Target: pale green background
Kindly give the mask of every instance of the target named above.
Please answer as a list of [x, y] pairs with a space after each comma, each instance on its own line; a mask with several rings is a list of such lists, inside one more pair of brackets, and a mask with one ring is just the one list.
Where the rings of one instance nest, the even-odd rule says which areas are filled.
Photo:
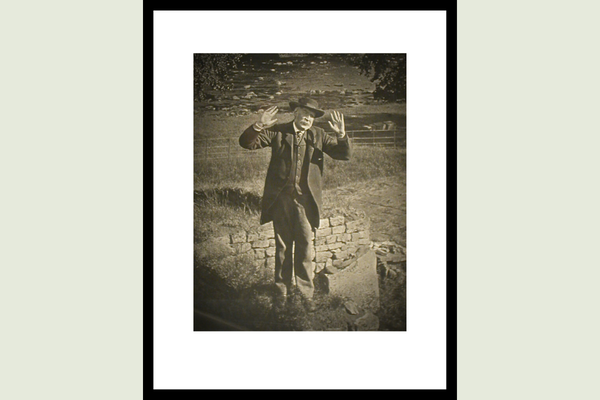
[[[2, 106], [0, 156], [2, 183], [0, 278], [2, 329], [0, 399], [140, 399], [142, 384], [142, 1], [77, 2], [63, 1], [6, 3], [0, 16], [2, 55], [0, 97]], [[597, 116], [600, 62], [597, 49], [599, 8], [594, 1], [551, 2], [515, 0], [500, 2], [463, 0], [459, 2], [458, 59], [459, 159], [458, 366], [459, 399], [598, 399], [599, 330], [597, 283], [600, 277], [597, 251], [600, 201]]]

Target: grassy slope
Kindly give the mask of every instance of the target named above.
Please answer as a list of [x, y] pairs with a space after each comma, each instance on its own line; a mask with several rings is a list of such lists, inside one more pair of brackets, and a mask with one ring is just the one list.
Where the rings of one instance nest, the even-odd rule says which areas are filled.
[[[405, 166], [405, 154], [397, 150], [371, 147], [357, 147], [350, 161], [337, 161], [326, 157], [324, 176], [324, 196], [323, 201], [325, 217], [338, 213], [343, 213], [353, 207], [351, 199], [335, 195], [332, 190], [338, 188], [387, 177], [397, 177], [404, 176]], [[250, 195], [262, 196], [268, 161], [268, 157], [250, 157], [234, 159], [226, 165], [219, 165], [213, 162], [198, 162], [195, 177], [195, 190], [207, 192], [211, 189], [218, 188], [224, 190], [246, 192]], [[222, 195], [215, 193], [213, 197], [209, 195], [202, 203], [202, 207], [196, 207], [196, 232], [199, 238], [204, 238], [210, 235], [219, 235], [239, 229], [258, 225], [259, 215], [257, 209], [249, 204], [245, 206], [243, 202], [236, 206], [224, 201]], [[267, 149], [259, 151], [268, 153]]]

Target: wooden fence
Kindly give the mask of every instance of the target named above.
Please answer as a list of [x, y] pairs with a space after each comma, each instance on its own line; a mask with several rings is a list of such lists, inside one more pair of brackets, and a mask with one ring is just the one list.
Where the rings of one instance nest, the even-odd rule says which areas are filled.
[[[238, 141], [238, 137], [231, 138], [221, 138], [199, 139], [195, 140], [195, 159], [209, 160], [216, 159], [227, 159], [241, 157], [258, 157], [263, 156], [269, 152], [250, 151], [241, 147]], [[372, 146], [398, 148], [406, 148], [406, 128], [393, 130], [359, 130], [347, 131], [348, 136], [352, 139], [354, 146]]]

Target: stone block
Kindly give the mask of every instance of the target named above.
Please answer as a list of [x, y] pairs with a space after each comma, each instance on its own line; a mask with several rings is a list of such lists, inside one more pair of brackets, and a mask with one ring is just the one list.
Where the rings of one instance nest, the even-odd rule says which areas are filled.
[[346, 228], [344, 225], [340, 225], [332, 227], [332, 234], [341, 234], [345, 232]]
[[351, 232], [350, 233], [358, 231], [360, 226], [360, 221], [356, 220], [357, 221], [350, 221], [346, 222], [346, 226], [347, 232]]
[[266, 260], [265, 265], [266, 268], [273, 269], [275, 268], [275, 258], [273, 257], [268, 257], [264, 260]]
[[258, 239], [262, 240], [266, 239], [270, 239], [274, 238], [274, 231], [272, 222], [269, 222], [269, 223], [262, 225], [257, 228]]
[[326, 242], [326, 238], [324, 237], [319, 237], [315, 239], [315, 246], [320, 246], [325, 244]]
[[344, 224], [345, 218], [342, 216], [338, 216], [336, 217], [331, 217], [329, 218], [330, 224], [333, 227], [338, 226]]
[[266, 257], [274, 257], [275, 255], [276, 249], [274, 247], [270, 247], [265, 250]]
[[323, 218], [325, 219], [320, 219], [319, 228], [325, 228], [330, 227], [330, 223], [328, 218]]
[[332, 228], [324, 228], [322, 229], [318, 229], [316, 232], [316, 236], [317, 238], [321, 237], [325, 237], [330, 235], [332, 234], [331, 229]]
[[348, 252], [349, 256], [355, 256], [358, 248], [356, 245], [348, 245], [343, 248]]
[[257, 229], [260, 232], [273, 231], [273, 222], [271, 221], [267, 223], [259, 226]]
[[258, 237], [258, 240], [266, 240], [273, 239], [274, 237], [274, 232], [272, 231], [262, 231], [257, 233]]
[[323, 251], [321, 252], [317, 252], [316, 255], [316, 262], [324, 262], [328, 259], [332, 257], [332, 253], [328, 251]]
[[247, 242], [255, 242], [253, 241], [259, 240], [259, 236], [257, 232], [248, 232], [247, 237]]
[[317, 246], [314, 248], [316, 252], [320, 252], [329, 250], [329, 249], [328, 245], [324, 244], [324, 245]]
[[256, 249], [255, 252], [255, 258], [260, 259], [266, 258], [265, 257], [265, 250], [261, 249]]
[[318, 273], [324, 270], [326, 264], [323, 262], [317, 262], [315, 265], [315, 273]]
[[343, 233], [339, 235], [338, 236], [338, 241], [340, 241], [346, 243], [351, 241], [352, 239], [352, 235], [349, 233]]
[[337, 243], [328, 244], [328, 250], [333, 250], [338, 249], [344, 246], [344, 244], [340, 242], [335, 242]]
[[269, 247], [269, 243], [268, 240], [259, 240], [252, 242], [251, 248], [267, 248]]
[[[334, 274], [323, 274], [326, 284], [327, 292], [331, 295], [335, 295], [340, 297], [354, 300], [361, 309], [370, 309], [375, 313], [379, 307], [379, 279], [377, 271], [377, 258], [374, 252], [370, 249], [359, 256], [355, 261], [345, 268]], [[341, 260], [334, 260], [332, 265], [336, 266], [336, 261], [339, 261], [341, 266]]]
[[337, 235], [330, 235], [326, 237], [325, 236], [326, 242], [326, 244], [336, 243], [338, 238]]
[[343, 260], [347, 259], [349, 254], [347, 250], [344, 250], [338, 249], [333, 253], [332, 258], [334, 259]]
[[393, 263], [399, 263], [404, 262], [406, 261], [406, 257], [404, 254], [400, 253], [387, 253], [384, 258], [386, 262]]

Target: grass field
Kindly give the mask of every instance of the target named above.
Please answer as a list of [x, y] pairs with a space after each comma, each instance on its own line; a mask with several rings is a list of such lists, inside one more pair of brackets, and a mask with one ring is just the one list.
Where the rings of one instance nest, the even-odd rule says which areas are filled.
[[[200, 161], [196, 163], [194, 190], [203, 193], [201, 207], [196, 206], [196, 232], [198, 240], [212, 235], [222, 234], [240, 227], [249, 227], [258, 224], [259, 216], [254, 198], [261, 198], [270, 155], [268, 149], [262, 149], [257, 156], [235, 158], [225, 162], [217, 162], [213, 160]], [[356, 147], [350, 161], [339, 161], [326, 157], [325, 161], [323, 181], [324, 196], [323, 200], [325, 217], [330, 216], [333, 211], [341, 215], [352, 206], [345, 197], [330, 195], [332, 189], [348, 186], [384, 177], [402, 177], [405, 171], [405, 153], [396, 149], [373, 147]], [[241, 199], [235, 204], [230, 201], [224, 201], [224, 193], [236, 193], [236, 198]]]

